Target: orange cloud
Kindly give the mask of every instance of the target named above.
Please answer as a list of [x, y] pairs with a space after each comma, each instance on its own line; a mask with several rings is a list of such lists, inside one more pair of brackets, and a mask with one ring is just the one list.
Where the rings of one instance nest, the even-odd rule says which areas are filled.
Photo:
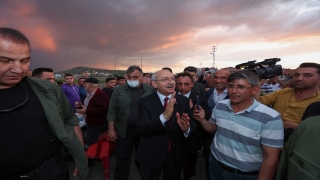
[[[157, 47], [150, 49], [150, 51], [157, 51], [162, 49], [166, 49], [179, 43], [185, 41], [189, 41], [191, 36], [192, 36], [192, 32], [189, 32], [185, 33], [178, 35], [168, 37], [164, 38], [166, 39], [165, 41], [169, 43], [162, 44]], [[145, 51], [140, 51], [143, 52]]]
[[17, 9], [16, 13], [17, 12], [22, 16], [28, 15], [34, 12], [35, 10], [35, 9], [31, 4], [23, 3], [24, 4], [19, 4], [17, 8]]
[[102, 46], [106, 45], [108, 43], [108, 39], [106, 38], [99, 38], [98, 40], [98, 44]]
[[7, 22], [4, 20], [0, 20], [0, 27], [4, 27]]
[[29, 34], [32, 44], [31, 44], [33, 49], [34, 48], [43, 49], [48, 51], [55, 52], [57, 48], [57, 46], [49, 30], [45, 27], [41, 26], [37, 26], [37, 27], [30, 29], [28, 34]]
[[36, 8], [33, 2], [27, 1], [8, 1], [6, 5], [5, 3], [3, 4], [8, 6], [7, 7], [14, 9], [9, 13], [12, 13], [12, 17], [17, 17], [26, 16], [31, 14], [36, 11]]

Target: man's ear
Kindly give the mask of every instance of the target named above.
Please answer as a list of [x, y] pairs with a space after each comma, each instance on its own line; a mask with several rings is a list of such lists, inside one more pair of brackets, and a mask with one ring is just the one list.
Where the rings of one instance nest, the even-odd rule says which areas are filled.
[[258, 93], [260, 94], [260, 86], [255, 86], [251, 89], [253, 89], [252, 94], [254, 95]]
[[157, 81], [152, 81], [154, 87], [157, 88]]

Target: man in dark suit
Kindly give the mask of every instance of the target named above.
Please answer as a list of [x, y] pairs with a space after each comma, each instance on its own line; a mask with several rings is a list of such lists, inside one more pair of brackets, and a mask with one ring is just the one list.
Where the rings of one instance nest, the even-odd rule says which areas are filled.
[[210, 111], [212, 111], [218, 101], [225, 99], [229, 99], [227, 87], [227, 78], [229, 77], [230, 73], [228, 70], [220, 70], [213, 74], [211, 75], [210, 79], [213, 80], [215, 87], [213, 87], [208, 91], [211, 91], [212, 92], [208, 98], [208, 105], [210, 109]]
[[197, 77], [196, 76], [197, 72], [197, 68], [196, 68], [192, 66], [189, 66], [185, 68], [183, 72], [186, 73], [188, 73], [193, 77], [194, 81], [194, 85], [192, 89], [192, 93], [193, 92], [198, 95], [204, 98], [206, 97], [206, 93], [205, 88], [203, 84], [196, 81]]
[[100, 135], [107, 130], [107, 121], [106, 116], [107, 116], [110, 98], [109, 98], [108, 94], [102, 91], [98, 88], [98, 79], [94, 78], [88, 78], [83, 82], [85, 82], [84, 86], [86, 91], [88, 92], [87, 96], [84, 100], [82, 108], [76, 110], [77, 113], [84, 114], [87, 124], [87, 136], [85, 140], [85, 145], [89, 146], [97, 142]]
[[[180, 94], [188, 98], [191, 110], [193, 111], [194, 107], [197, 103], [197, 96], [198, 96], [199, 100], [199, 105], [204, 109], [206, 114], [206, 118], [210, 118], [211, 113], [209, 110], [206, 99], [201, 97], [200, 97], [194, 93], [191, 91], [193, 87], [194, 83], [194, 81], [192, 77], [189, 73], [181, 73], [176, 76], [177, 90], [178, 94]], [[196, 131], [191, 135], [188, 138], [188, 153], [187, 160], [185, 164], [184, 175], [184, 180], [189, 180], [191, 176], [192, 177], [196, 175], [196, 171], [195, 168], [197, 160], [197, 153], [201, 148], [203, 145], [203, 134], [204, 130], [202, 129], [200, 124], [198, 122], [198, 127]]]
[[180, 173], [185, 162], [187, 151], [187, 137], [190, 136], [197, 127], [195, 120], [190, 120], [191, 113], [188, 99], [181, 95], [175, 93], [175, 79], [172, 73], [167, 70], [160, 70], [162, 71], [157, 71], [153, 77], [157, 91], [157, 92], [139, 100], [139, 119], [138, 130], [142, 136], [140, 140], [136, 156], [136, 160], [140, 163], [140, 172], [142, 180], [155, 180], [159, 179], [161, 170], [163, 167], [163, 179], [180, 179]]

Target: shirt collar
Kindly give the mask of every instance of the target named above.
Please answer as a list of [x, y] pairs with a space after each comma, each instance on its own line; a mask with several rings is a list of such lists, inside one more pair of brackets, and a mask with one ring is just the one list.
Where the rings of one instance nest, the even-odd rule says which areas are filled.
[[[227, 94], [228, 93], [228, 89], [227, 88], [221, 93], [223, 94]], [[215, 87], [213, 92], [215, 93], [213, 94], [218, 94], [217, 90], [216, 89]]]
[[161, 101], [161, 102], [164, 101], [165, 97], [168, 97], [170, 99], [172, 95], [173, 94], [171, 94], [167, 96], [165, 96], [158, 92], [160, 91], [157, 91], [157, 93], [157, 94]]
[[91, 93], [87, 92], [87, 96], [92, 95], [94, 95], [96, 91], [95, 91]]
[[[191, 90], [189, 93], [182, 95], [188, 98], [189, 99], [191, 92]], [[179, 91], [178, 94], [181, 94]]]

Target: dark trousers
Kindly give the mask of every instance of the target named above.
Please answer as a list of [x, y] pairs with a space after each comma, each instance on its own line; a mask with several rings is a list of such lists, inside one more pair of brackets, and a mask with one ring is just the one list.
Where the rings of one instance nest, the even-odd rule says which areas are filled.
[[169, 151], [166, 156], [166, 158], [162, 167], [156, 169], [150, 168], [149, 167], [142, 164], [140, 164], [140, 169], [141, 179], [144, 180], [158, 180], [160, 176], [161, 170], [163, 167], [163, 180], [180, 180], [180, 173], [182, 169], [182, 166], [177, 166], [175, 162], [174, 164], [172, 152], [170, 151]]
[[[127, 180], [129, 176], [130, 164], [131, 156], [134, 145], [136, 151], [138, 146], [140, 138], [140, 134], [138, 132], [136, 127], [129, 127], [128, 125], [126, 133], [124, 138], [119, 136], [120, 135], [117, 136], [115, 153], [117, 160], [114, 175], [114, 180]], [[138, 163], [136, 161], [136, 165], [139, 167]]]
[[197, 152], [195, 153], [188, 152], [187, 160], [185, 164], [184, 175], [184, 179], [186, 180], [191, 178], [189, 177], [192, 177], [196, 175], [196, 168], [195, 170], [197, 159]]
[[211, 153], [209, 160], [209, 172], [210, 180], [256, 180], [258, 177], [258, 175], [246, 175], [235, 173], [229, 172], [223, 169], [216, 159], [215, 159], [213, 155]]
[[[40, 180], [69, 180], [68, 165], [67, 160], [63, 159], [60, 159], [60, 160], [49, 166], [44, 169], [43, 169], [37, 173], [28, 173], [25, 175], [27, 175], [30, 177], [25, 179]], [[13, 180], [23, 179], [25, 178], [13, 177]], [[31, 172], [35, 172], [36, 168], [34, 171]], [[11, 179], [10, 177], [9, 179]]]
[[87, 146], [91, 146], [92, 144], [97, 143], [99, 136], [106, 131], [107, 131], [107, 123], [105, 123], [100, 125], [94, 126], [87, 126], [87, 135], [85, 139], [85, 143]]
[[210, 147], [212, 143], [213, 139], [214, 136], [207, 135], [206, 137], [205, 135], [204, 142], [203, 154], [205, 158], [206, 171], [207, 179], [209, 179], [209, 158], [211, 154], [211, 150]]

